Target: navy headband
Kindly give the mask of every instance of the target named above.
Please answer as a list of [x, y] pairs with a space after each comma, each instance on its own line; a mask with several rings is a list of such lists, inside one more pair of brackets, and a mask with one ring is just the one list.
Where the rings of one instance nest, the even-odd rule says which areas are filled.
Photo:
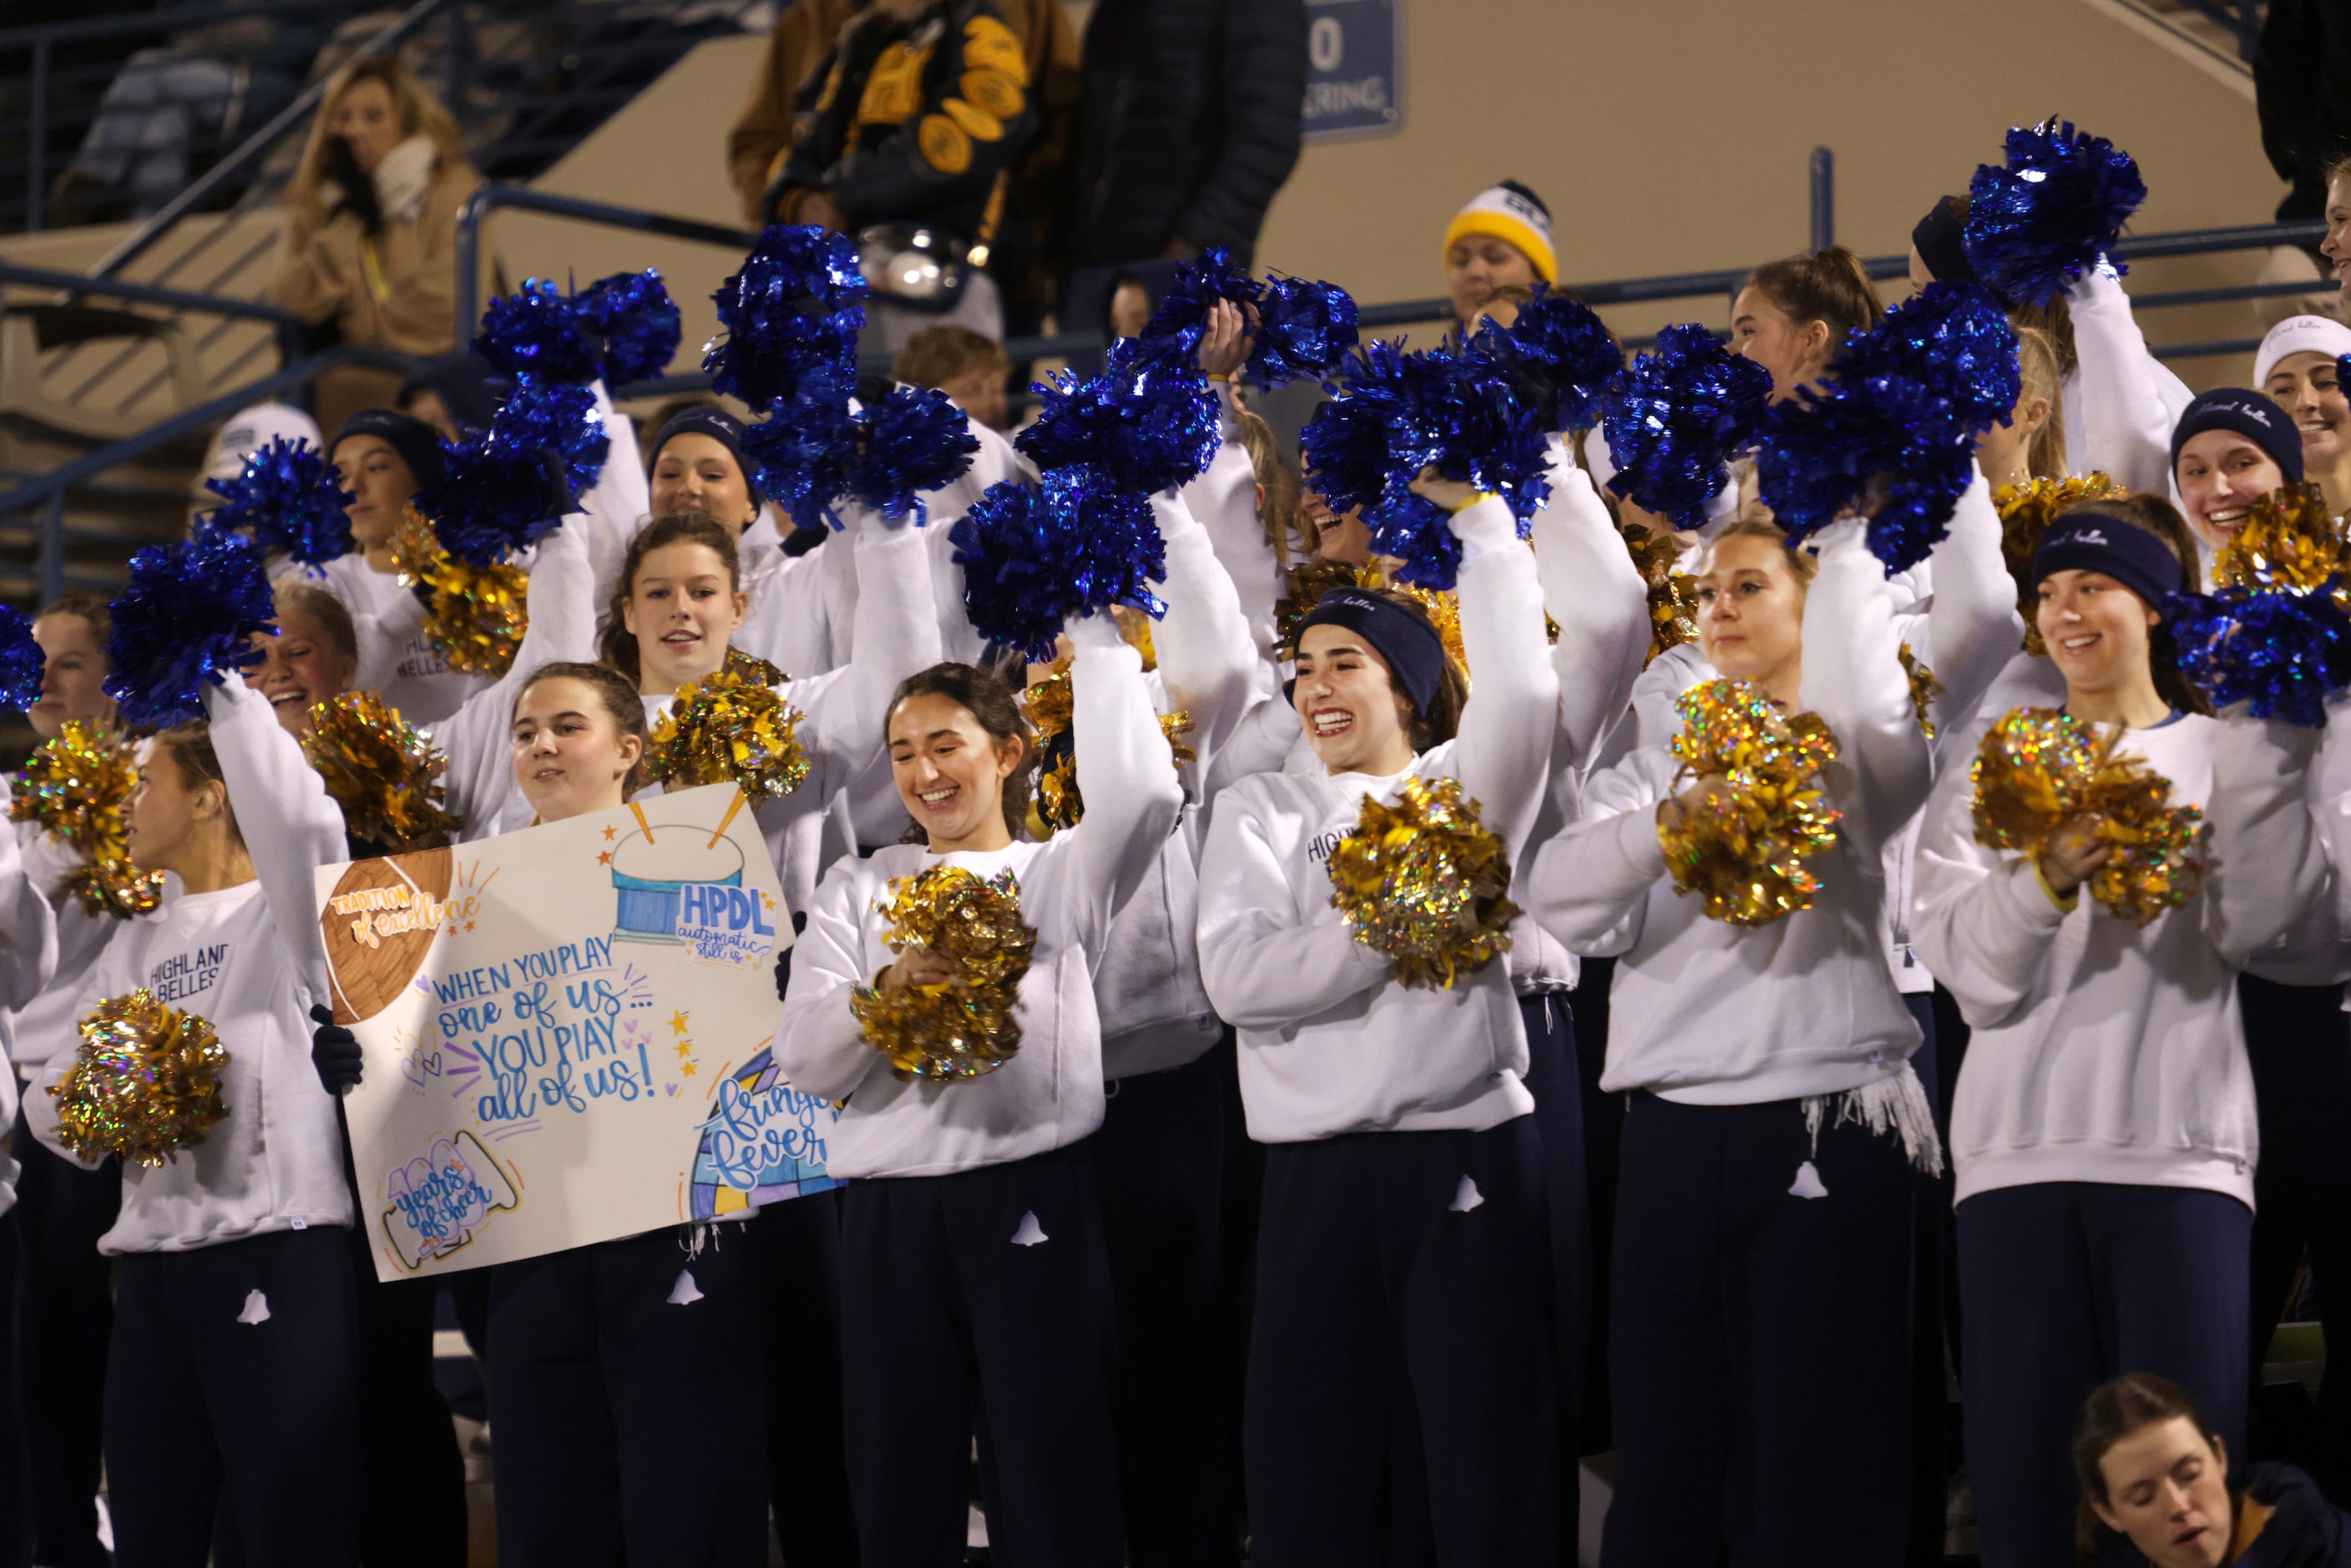
[[741, 443], [744, 433], [742, 425], [721, 408], [705, 405], [682, 409], [663, 426], [647, 455], [647, 474], [657, 465], [662, 448], [674, 437], [686, 434], [701, 434], [719, 443], [729, 452], [745, 481], [751, 503], [756, 507], [762, 504], [756, 470], [744, 457]]
[[2291, 416], [2265, 394], [2243, 389], [2223, 387], [2197, 395], [2183, 411], [2170, 439], [2170, 462], [2175, 475], [2183, 447], [2191, 437], [2208, 430], [2223, 429], [2243, 435], [2276, 462], [2288, 483], [2303, 483], [2305, 472], [2302, 437]]
[[[1426, 621], [1376, 593], [1342, 587], [1329, 591], [1299, 624], [1291, 644], [1293, 657], [1308, 629], [1322, 624], [1334, 624], [1360, 634], [1384, 661], [1394, 680], [1411, 703], [1416, 715], [1426, 716], [1441, 683], [1447, 656], [1440, 636]], [[1294, 679], [1285, 685], [1286, 697], [1294, 687]]]
[[421, 489], [444, 478], [445, 465], [440, 434], [431, 426], [409, 415], [386, 409], [364, 409], [351, 414], [338, 434], [329, 456], [346, 441], [360, 435], [381, 439], [402, 458]]
[[1963, 243], [1964, 225], [1953, 208], [1953, 198], [1945, 196], [1914, 227], [1911, 240], [1934, 279], [1944, 282], [1979, 284], [1981, 279], [1965, 254]]
[[2137, 595], [2149, 608], [2161, 612], [2168, 596], [2179, 590], [2183, 574], [2179, 558], [2158, 537], [2115, 515], [2085, 507], [2066, 512], [2049, 527], [2036, 551], [2032, 568], [2034, 588], [2054, 572], [2069, 570], [2091, 570], [2108, 576]]

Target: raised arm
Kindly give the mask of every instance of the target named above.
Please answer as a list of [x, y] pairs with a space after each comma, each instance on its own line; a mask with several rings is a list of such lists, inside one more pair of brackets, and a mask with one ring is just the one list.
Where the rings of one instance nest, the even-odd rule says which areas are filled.
[[2079, 412], [2084, 423], [2080, 449], [2091, 468], [2104, 472], [2133, 491], [2164, 496], [2169, 489], [2169, 440], [2178, 410], [2165, 393], [2177, 380], [2151, 356], [2117, 277], [2099, 267], [2067, 287], [2067, 295], [2079, 364]]
[[1181, 492], [1169, 491], [1151, 497], [1152, 510], [1165, 544], [1165, 615], [1152, 637], [1170, 706], [1189, 711], [1195, 728], [1186, 741], [1196, 753], [1196, 773], [1203, 777], [1234, 733], [1249, 706], [1259, 655], [1232, 580], [1219, 559], [1207, 529], [1195, 518]]
[[1568, 462], [1564, 447], [1553, 441], [1550, 504], [1533, 518], [1532, 543], [1544, 608], [1562, 631], [1550, 653], [1559, 688], [1559, 727], [1574, 766], [1587, 768], [1606, 728], [1625, 715], [1651, 637], [1646, 585], [1589, 476]]
[[1545, 639], [1541, 594], [1507, 505], [1491, 497], [1476, 499], [1455, 514], [1451, 523], [1465, 549], [1457, 581], [1464, 648], [1475, 684], [1462, 712], [1453, 763], [1467, 794], [1481, 802], [1483, 825], [1502, 839], [1515, 862], [1522, 853], [1545, 795], [1561, 693]]
[[611, 446], [596, 483], [580, 497], [580, 509], [593, 571], [590, 602], [592, 609], [601, 609], [615, 590], [629, 545], [649, 517], [651, 502], [648, 484], [632, 420], [614, 409], [604, 383], [600, 379], [590, 387]]
[[1985, 476], [1977, 469], [1949, 525], [1949, 535], [1932, 552], [1933, 596], [1927, 618], [1928, 648], [1912, 652], [1928, 663], [1943, 691], [1936, 705], [1939, 731], [1966, 727], [1987, 690], [2019, 647], [2023, 627], [2015, 607], [2014, 582], [2006, 570], [2001, 545], [2001, 525]]
[[1182, 808], [1182, 792], [1142, 675], [1140, 655], [1124, 643], [1109, 613], [1070, 618], [1065, 626], [1074, 650], [1071, 675], [1072, 730], [1077, 781], [1087, 800], [1084, 817], [1070, 833], [1077, 883], [1068, 902], [1079, 919], [1080, 939], [1097, 953], [1114, 913], [1132, 895], [1156, 861]]
[[920, 530], [909, 523], [893, 524], [843, 499], [837, 507], [850, 526], [848, 536], [829, 540], [817, 554], [852, 547], [858, 591], [853, 617], [852, 655], [847, 664], [817, 683], [794, 682], [789, 695], [807, 714], [799, 737], [811, 761], [811, 784], [829, 798], [880, 756], [890, 699], [904, 679], [941, 661], [941, 641], [931, 593], [927, 549]]
[[1261, 658], [1277, 658], [1275, 605], [1282, 591], [1282, 571], [1273, 546], [1268, 543], [1257, 500], [1257, 473], [1248, 450], [1241, 441], [1230, 382], [1217, 383], [1221, 442], [1215, 456], [1202, 473], [1182, 487], [1182, 497], [1207, 532], [1216, 554], [1237, 589], [1251, 637]]
[[1301, 922], [1293, 913], [1296, 902], [1283, 860], [1265, 835], [1261, 798], [1253, 788], [1226, 797], [1213, 812], [1201, 862], [1198, 939], [1202, 980], [1219, 1017], [1238, 1028], [1272, 1030], [1320, 1014], [1385, 981], [1391, 969], [1384, 956], [1359, 942], [1335, 909], [1319, 905]]
[[1819, 573], [1808, 591], [1802, 620], [1802, 663], [1798, 704], [1827, 723], [1838, 744], [1838, 757], [1823, 772], [1827, 792], [1844, 817], [1838, 831], [1873, 858], [1925, 803], [1932, 780], [1929, 749], [1917, 724], [1907, 676], [1900, 664], [1891, 600], [1881, 565], [1867, 550], [1858, 521], [1835, 524], [1823, 535]]
[[349, 858], [344, 818], [295, 738], [280, 726], [264, 695], [237, 680], [205, 687], [204, 703], [226, 792], [273, 920], [312, 991], [325, 994], [326, 965], [319, 930], [314, 871]]

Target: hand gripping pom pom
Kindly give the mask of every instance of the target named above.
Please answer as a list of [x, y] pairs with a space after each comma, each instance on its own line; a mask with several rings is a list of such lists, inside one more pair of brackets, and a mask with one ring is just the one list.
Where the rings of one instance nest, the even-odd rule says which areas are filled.
[[601, 377], [608, 387], [623, 386], [664, 376], [680, 348], [683, 318], [656, 268], [617, 275], [598, 280], [573, 298], [573, 314], [590, 340], [601, 345], [598, 362]]
[[1450, 515], [1442, 507], [1410, 490], [1401, 490], [1381, 499], [1364, 513], [1364, 520], [1371, 535], [1373, 553], [1399, 560], [1395, 574], [1400, 581], [1435, 591], [1453, 591], [1463, 555], [1461, 541], [1452, 529]]
[[1089, 469], [1061, 469], [1047, 473], [1041, 491], [1011, 481], [994, 484], [950, 532], [956, 560], [964, 570], [966, 611], [980, 634], [1035, 663], [1050, 661], [1065, 620], [1122, 604], [1156, 617], [1165, 609], [1148, 586], [1165, 575], [1164, 542], [1143, 497], [1108, 487]]
[[1572, 297], [1539, 282], [1533, 298], [1520, 305], [1510, 328], [1479, 333], [1477, 340], [1527, 388], [1537, 409], [1541, 426], [1548, 432], [1589, 428], [1598, 423], [1608, 398], [1625, 371], [1623, 351], [1593, 312]]
[[1336, 285], [1275, 274], [1266, 281], [1257, 301], [1260, 317], [1248, 366], [1249, 379], [1270, 389], [1298, 379], [1325, 380], [1335, 372], [1359, 341], [1358, 309], [1352, 295]]
[[550, 383], [583, 385], [597, 379], [600, 371], [595, 344], [583, 329], [574, 304], [551, 280], [526, 279], [515, 294], [493, 298], [486, 309], [471, 350], [509, 377], [529, 377]]
[[1260, 289], [1246, 270], [1234, 267], [1228, 246], [1208, 246], [1199, 256], [1176, 267], [1154, 313], [1140, 336], [1144, 344], [1164, 345], [1164, 351], [1183, 354], [1194, 353], [1205, 333], [1211, 308], [1220, 299], [1242, 308], [1257, 304]]
[[743, 454], [756, 473], [760, 492], [784, 508], [799, 528], [841, 527], [831, 504], [844, 490], [858, 436], [858, 423], [851, 409], [852, 374], [830, 364], [810, 371], [791, 396], [774, 402], [766, 418], [746, 428], [742, 440]]
[[455, 559], [442, 549], [434, 529], [412, 506], [392, 541], [392, 563], [403, 585], [423, 587], [426, 597], [424, 630], [437, 653], [453, 670], [470, 674], [502, 675], [511, 667], [527, 628], [527, 572], [514, 565], [475, 567]]
[[942, 866], [889, 883], [889, 899], [880, 909], [891, 923], [883, 939], [894, 953], [918, 949], [940, 955], [951, 967], [948, 981], [891, 991], [861, 985], [852, 993], [852, 1009], [868, 1042], [883, 1053], [899, 1078], [955, 1082], [991, 1073], [1016, 1054], [1020, 1041], [1019, 986], [1030, 963], [1036, 933], [1021, 922], [1018, 883], [1008, 868], [985, 880], [960, 867]]
[[27, 711], [39, 700], [47, 658], [34, 636], [30, 619], [14, 607], [0, 605], [0, 707]]
[[160, 1166], [203, 1143], [209, 1129], [229, 1113], [222, 1099], [221, 1076], [229, 1058], [206, 1019], [163, 1005], [142, 988], [128, 995], [106, 999], [78, 1025], [81, 1038], [74, 1064], [48, 1092], [57, 1100], [58, 1140], [81, 1158], [94, 1160], [110, 1154], [143, 1167]]
[[1993, 503], [2001, 521], [2003, 562], [2016, 586], [2018, 610], [2025, 628], [2022, 645], [2023, 652], [2037, 657], [2047, 653], [2037, 626], [2038, 595], [2031, 570], [2042, 538], [2053, 520], [2074, 505], [2085, 501], [2125, 498], [2129, 492], [2099, 471], [2084, 477], [2068, 477], [2062, 480], [2036, 478], [2022, 488], [2006, 485], [1993, 494]]
[[1182, 486], [1205, 470], [1221, 442], [1217, 402], [1198, 366], [1180, 359], [1157, 357], [1136, 340], [1113, 344], [1102, 372], [1082, 382], [1067, 371], [1033, 388], [1040, 395], [1040, 417], [1014, 439], [1042, 472], [1082, 466], [1093, 470], [1102, 486], [1141, 496]]
[[129, 584], [112, 602], [106, 692], [116, 699], [122, 720], [133, 727], [160, 729], [204, 716], [201, 695], [204, 684], [223, 685], [229, 674], [262, 658], [252, 638], [273, 629], [277, 612], [257, 545], [243, 536], [204, 528], [190, 540], [141, 549], [131, 558]]
[[458, 560], [475, 567], [494, 567], [556, 528], [599, 475], [611, 445], [592, 393], [587, 387], [528, 382], [516, 388], [486, 431], [450, 449], [445, 476], [418, 493], [414, 508], [431, 520], [443, 549]]
[[1482, 969], [1511, 946], [1507, 925], [1520, 912], [1507, 898], [1510, 872], [1503, 843], [1479, 822], [1479, 802], [1465, 800], [1458, 779], [1406, 779], [1394, 806], [1366, 795], [1357, 824], [1331, 853], [1332, 904], [1343, 914], [1356, 941], [1392, 958], [1396, 979], [1405, 986], [1450, 989], [1460, 978]]
[[1961, 239], [1966, 257], [1980, 277], [2010, 305], [2045, 307], [2072, 283], [2100, 264], [2147, 193], [2136, 162], [2105, 139], [2076, 132], [2073, 124], [2052, 119], [2033, 127], [2011, 129], [2006, 138], [2006, 166], [1980, 165], [1970, 182], [1970, 205]]
[[1755, 362], [1729, 354], [1708, 329], [1691, 323], [1662, 329], [1655, 350], [1638, 355], [1601, 413], [1601, 424], [1618, 468], [1608, 483], [1611, 491], [1669, 519], [1677, 528], [1692, 529], [1705, 523], [1707, 504], [1728, 485], [1727, 461], [1752, 442], [1761, 424], [1771, 391], [1770, 373]]
[[461, 820], [442, 809], [446, 758], [373, 691], [340, 693], [310, 708], [311, 733], [302, 741], [306, 757], [343, 813], [348, 832], [389, 855], [449, 844], [463, 826]]
[[2259, 498], [2214, 562], [2215, 592], [2173, 594], [2165, 606], [2181, 673], [2220, 709], [2246, 703], [2254, 717], [2283, 717], [2303, 727], [2325, 727], [2327, 697], [2351, 683], [2351, 586], [2345, 574], [2346, 545], [2317, 486], [2304, 484]]
[[162, 874], [140, 873], [129, 861], [122, 812], [140, 782], [135, 750], [130, 741], [95, 720], [74, 720], [33, 753], [20, 775], [9, 807], [12, 821], [36, 822], [53, 839], [70, 846], [83, 858], [53, 892], [77, 898], [89, 915], [130, 918], [152, 913], [161, 903]]
[[2170, 785], [2140, 759], [2115, 755], [2124, 732], [2082, 724], [2059, 709], [2017, 708], [1986, 732], [1971, 769], [1975, 841], [1988, 847], [2017, 851], [2036, 861], [2061, 831], [2080, 819], [2094, 819], [2093, 836], [2114, 849], [2107, 861], [2092, 873], [2088, 884], [2094, 901], [2133, 926], [2144, 926], [2167, 909], [2184, 904], [2200, 886], [2201, 810], [2193, 806], [2169, 806]]
[[1804, 862], [1833, 846], [1840, 816], [1818, 788], [1817, 774], [1836, 757], [1837, 740], [1817, 715], [1785, 713], [1751, 683], [1717, 679], [1687, 691], [1677, 705], [1685, 727], [1671, 744], [1678, 761], [1676, 787], [1690, 779], [1720, 777], [1727, 786], [1659, 825], [1659, 840], [1677, 894], [1700, 893], [1708, 917], [1742, 927], [1761, 927], [1809, 906], [1820, 882]]
[[1391, 444], [1406, 434], [1405, 357], [1397, 342], [1375, 340], [1362, 346], [1348, 365], [1343, 394], [1322, 403], [1303, 428], [1301, 439], [1310, 484], [1337, 513], [1372, 506], [1385, 494], [1389, 484]]
[[918, 527], [928, 521], [923, 494], [943, 488], [966, 474], [980, 446], [966, 414], [942, 392], [897, 385], [882, 403], [867, 410], [855, 455], [848, 466], [846, 492], [893, 523], [912, 514]]
[[811, 764], [796, 735], [803, 716], [765, 683], [724, 671], [678, 690], [670, 711], [656, 724], [647, 746], [648, 778], [669, 788], [680, 789], [723, 781], [735, 783], [753, 803], [787, 797], [802, 783]]
[[725, 336], [709, 344], [703, 362], [716, 392], [737, 397], [756, 409], [793, 395], [805, 375], [821, 367], [853, 375], [856, 340], [865, 317], [861, 302], [868, 292], [854, 241], [813, 226], [771, 225], [763, 232], [740, 270], [725, 280], [714, 298]]
[[350, 553], [354, 546], [346, 511], [358, 498], [341, 486], [338, 472], [303, 439], [278, 437], [246, 456], [241, 474], [234, 480], [206, 479], [205, 488], [223, 498], [224, 505], [208, 515], [204, 521], [214, 528], [248, 533], [266, 553], [285, 555], [314, 568]]
[[1645, 657], [1645, 667], [1668, 648], [1697, 641], [1698, 585], [1695, 579], [1678, 570], [1679, 552], [1670, 540], [1653, 537], [1635, 524], [1622, 525], [1619, 531], [1646, 583], [1652, 632], [1651, 644]]

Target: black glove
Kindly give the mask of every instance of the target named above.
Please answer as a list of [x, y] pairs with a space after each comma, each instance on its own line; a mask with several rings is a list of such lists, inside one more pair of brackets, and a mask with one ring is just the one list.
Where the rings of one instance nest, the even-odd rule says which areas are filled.
[[381, 231], [382, 222], [378, 191], [371, 175], [360, 170], [349, 141], [340, 136], [329, 136], [325, 147], [326, 174], [340, 187], [341, 194], [329, 216], [347, 210], [358, 215], [369, 235]]
[[353, 1031], [334, 1022], [331, 1009], [321, 1004], [310, 1009], [310, 1017], [319, 1026], [313, 1034], [312, 1060], [320, 1082], [331, 1095], [339, 1095], [361, 1082], [363, 1072], [363, 1053]]
[[[779, 950], [775, 965], [776, 985], [779, 1001], [787, 1000], [790, 976], [793, 947], [788, 946]], [[795, 912], [791, 916], [791, 924], [796, 939], [804, 932], [808, 918], [804, 913]]]

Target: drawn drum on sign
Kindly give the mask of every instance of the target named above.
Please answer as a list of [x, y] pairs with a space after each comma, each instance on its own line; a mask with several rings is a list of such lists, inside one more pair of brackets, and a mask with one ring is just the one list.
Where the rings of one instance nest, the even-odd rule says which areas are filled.
[[655, 824], [622, 841], [612, 856], [611, 873], [618, 899], [614, 940], [676, 946], [681, 889], [690, 883], [740, 887], [744, 864], [742, 852], [733, 841], [722, 838], [712, 843], [706, 831], [684, 824]]
[[357, 862], [346, 868], [320, 911], [320, 927], [335, 983], [334, 1017], [344, 1025], [375, 1017], [406, 988], [422, 968], [446, 906], [453, 882], [453, 851], [444, 848]]

